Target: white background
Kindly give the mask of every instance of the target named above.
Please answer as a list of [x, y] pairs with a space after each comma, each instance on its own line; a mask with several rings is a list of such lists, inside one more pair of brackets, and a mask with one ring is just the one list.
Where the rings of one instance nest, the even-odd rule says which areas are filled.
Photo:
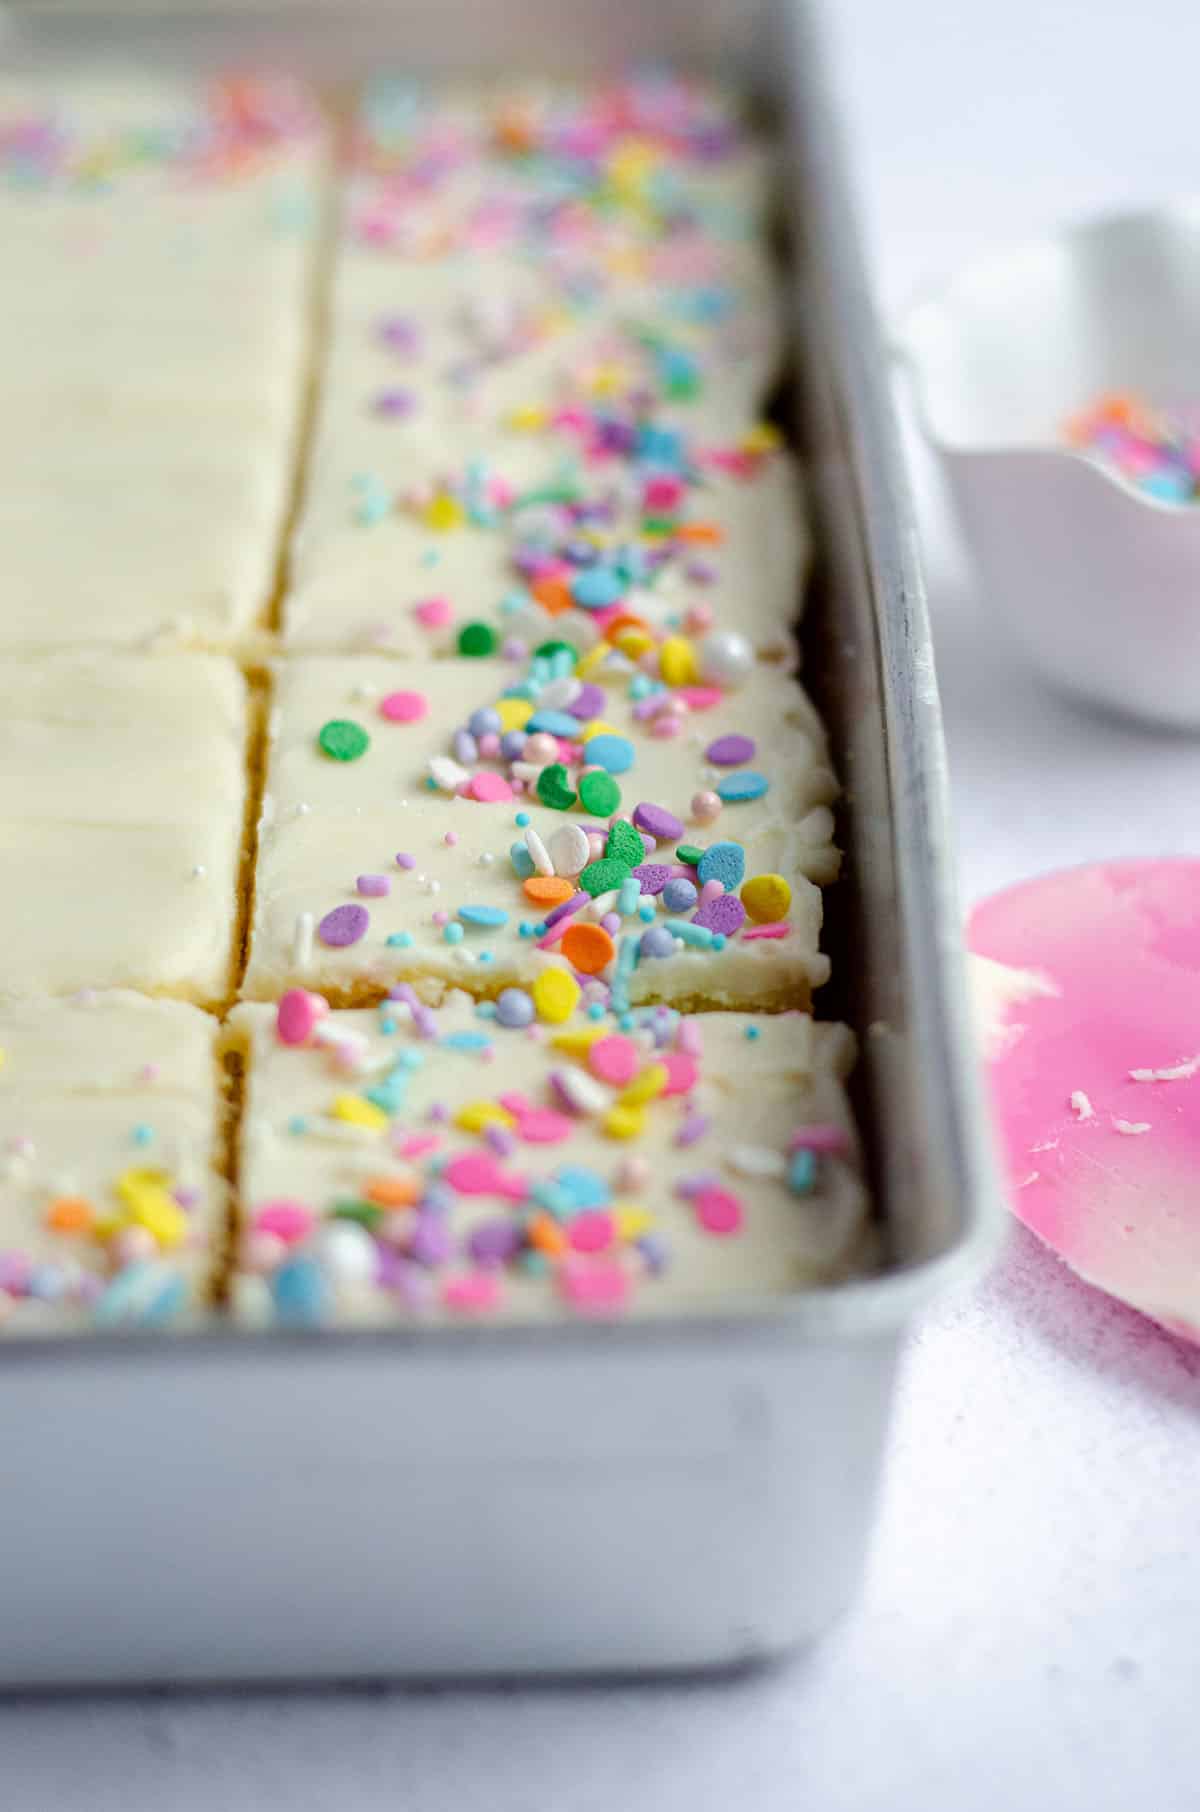
[[[261, 1812], [476, 1812], [1124, 1812], [1143, 1805], [1164, 1812], [1200, 1805], [1197, 1613], [1200, 1609], [1200, 1356], [1079, 1286], [1024, 1237], [985, 1287], [932, 1317], [910, 1351], [895, 1431], [886, 1498], [866, 1591], [854, 1615], [812, 1656], [776, 1674], [729, 1685], [486, 1693], [325, 1692], [17, 1701], [0, 1706], [0, 1801], [15, 1812]], [[1200, 187], [1200, 9], [1194, 0], [902, 0], [839, 0], [835, 24], [882, 299], [894, 309], [920, 284], [997, 239], [1047, 227], [1073, 212]], [[1097, 723], [1046, 696], [1016, 663], [969, 595], [941, 525], [930, 521], [929, 550], [966, 897], [1071, 859], [1199, 848], [1200, 745]]]

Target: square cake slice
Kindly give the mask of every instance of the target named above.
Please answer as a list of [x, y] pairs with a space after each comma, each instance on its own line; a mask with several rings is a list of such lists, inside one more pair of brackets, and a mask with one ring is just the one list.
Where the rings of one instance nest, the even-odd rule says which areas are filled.
[[215, 1021], [191, 1006], [116, 991], [57, 1000], [38, 998], [0, 1005], [0, 1334], [63, 1332], [73, 1328], [173, 1325], [195, 1317], [208, 1300], [225, 1244], [226, 1193], [218, 1167], [223, 1121]]
[[235, 665], [219, 656], [82, 655], [0, 662], [0, 848], [6, 884], [0, 891], [0, 996], [67, 994], [81, 988], [131, 988], [212, 1005], [231, 992], [239, 918], [239, 868], [245, 816], [246, 685]]
[[843, 1082], [854, 1046], [845, 1027], [815, 1024], [803, 1015], [702, 1014], [688, 1020], [665, 1008], [642, 1008], [618, 1022], [535, 989], [479, 1004], [457, 990], [434, 1012], [406, 988], [378, 1008], [329, 1012], [320, 996], [293, 990], [279, 1004], [237, 1007], [231, 1024], [248, 1062], [240, 1160], [242, 1212], [233, 1300], [235, 1314], [266, 1323], [386, 1322], [416, 1314], [530, 1320], [585, 1314], [649, 1314], [752, 1307], [766, 1297], [842, 1279], [870, 1262], [868, 1209]]
[[822, 907], [817, 885], [838, 871], [830, 803], [837, 791], [819, 722], [803, 690], [783, 672], [751, 663], [736, 688], [651, 684], [622, 658], [580, 664], [562, 644], [511, 669], [490, 661], [412, 663], [343, 659], [288, 662], [277, 673], [256, 877], [251, 950], [245, 992], [269, 1000], [290, 984], [326, 989], [343, 1006], [375, 1001], [392, 981], [412, 978], [431, 996], [455, 982], [486, 994], [554, 968], [593, 1000], [780, 1009], [805, 1005], [829, 969], [817, 946]]

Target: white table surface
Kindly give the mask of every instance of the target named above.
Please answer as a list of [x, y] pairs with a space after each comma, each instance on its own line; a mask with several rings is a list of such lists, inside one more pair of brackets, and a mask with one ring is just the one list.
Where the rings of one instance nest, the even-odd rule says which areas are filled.
[[[1077, 1284], [1024, 1236], [986, 1286], [936, 1312], [914, 1341], [906, 1368], [882, 1516], [865, 1593], [855, 1613], [816, 1654], [780, 1672], [736, 1684], [496, 1693], [326, 1692], [10, 1701], [0, 1707], [0, 1802], [18, 1812], [376, 1812], [910, 1812], [1177, 1812], [1200, 1796], [1196, 1614], [1200, 1597], [1200, 1356]], [[1038, 230], [1075, 211], [1168, 194], [1196, 181], [1200, 12], [1193, 0], [1003, 0], [835, 0], [848, 102], [883, 298], [889, 306], [996, 238]], [[1200, 745], [1097, 723], [1048, 696], [1014, 663], [967, 595], [954, 551], [932, 512], [929, 550], [966, 897], [1045, 868], [1092, 856], [1195, 850]]]

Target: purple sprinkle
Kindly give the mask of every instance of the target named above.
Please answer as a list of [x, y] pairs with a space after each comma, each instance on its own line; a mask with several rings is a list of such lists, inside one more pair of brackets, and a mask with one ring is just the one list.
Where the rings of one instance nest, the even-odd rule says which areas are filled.
[[526, 658], [528, 651], [528, 644], [522, 639], [515, 637], [508, 637], [502, 642], [500, 651], [502, 658], [509, 661], [518, 662]]
[[358, 942], [365, 936], [370, 924], [370, 915], [365, 907], [355, 904], [344, 904], [332, 910], [322, 918], [317, 928], [317, 934], [323, 944], [335, 948], [348, 947]]
[[729, 734], [717, 738], [709, 744], [705, 751], [706, 759], [715, 765], [722, 766], [735, 766], [751, 760], [756, 752], [756, 743], [752, 738], [737, 734]]
[[641, 802], [634, 808], [633, 821], [636, 828], [658, 841], [675, 840], [684, 835], [684, 824], [665, 808], [650, 802]]
[[746, 917], [745, 909], [737, 895], [726, 892], [704, 903], [694, 915], [691, 922], [705, 927], [715, 934], [733, 935], [742, 927]]
[[717, 572], [715, 567], [711, 562], [695, 559], [688, 562], [684, 570], [687, 578], [695, 583], [704, 584], [710, 584], [717, 578]]
[[607, 931], [611, 936], [615, 936], [621, 929], [622, 922], [621, 915], [616, 912], [611, 912], [604, 915], [600, 922], [603, 929]]
[[438, 1101], [431, 1104], [427, 1111], [427, 1117], [430, 1122], [436, 1124], [443, 1124], [448, 1120], [449, 1112], [446, 1103]]
[[467, 1244], [470, 1257], [479, 1265], [490, 1267], [500, 1266], [511, 1260], [519, 1250], [522, 1236], [518, 1227], [511, 1221], [498, 1219], [484, 1222], [474, 1228], [468, 1238]]
[[634, 718], [638, 721], [644, 721], [657, 715], [664, 705], [666, 695], [660, 694], [650, 694], [644, 698], [637, 700], [632, 709]]
[[512, 1132], [508, 1128], [494, 1122], [485, 1129], [484, 1138], [489, 1148], [501, 1156], [509, 1156], [515, 1151], [517, 1142]]
[[673, 876], [673, 865], [646, 863], [632, 869], [633, 876], [639, 881], [642, 894], [654, 896], [661, 893]]
[[526, 732], [522, 730], [507, 731], [502, 735], [500, 745], [501, 756], [507, 761], [520, 760], [526, 739]]
[[589, 902], [590, 898], [586, 891], [580, 890], [554, 908], [546, 915], [544, 922], [548, 928], [559, 922], [562, 918], [571, 915], [580, 910], [582, 906]]
[[606, 702], [605, 693], [601, 687], [593, 683], [584, 683], [579, 693], [568, 707], [568, 712], [582, 722], [602, 715]]
[[639, 944], [639, 954], [644, 959], [654, 959], [667, 957], [675, 953], [675, 940], [673, 934], [664, 926], [653, 926], [642, 935]]
[[404, 852], [398, 852], [395, 857], [396, 865], [402, 869], [407, 870], [413, 870], [416, 866], [416, 857], [410, 853]]
[[661, 1237], [654, 1234], [644, 1234], [636, 1240], [635, 1245], [645, 1261], [647, 1270], [652, 1275], [660, 1275], [666, 1268], [668, 1261], [668, 1249]]
[[384, 874], [362, 874], [357, 877], [356, 886], [359, 894], [365, 897], [384, 897], [390, 893], [390, 878]]
[[397, 316], [389, 316], [380, 321], [378, 328], [379, 339], [394, 351], [409, 355], [416, 351], [419, 343], [419, 336], [414, 323], [405, 317]]
[[416, 404], [416, 398], [412, 391], [405, 389], [386, 389], [376, 393], [372, 400], [373, 413], [385, 418], [396, 419], [404, 417], [412, 413]]
[[472, 765], [478, 760], [478, 745], [474, 736], [466, 728], [459, 728], [453, 735], [453, 750], [455, 758], [459, 763], [466, 766]]
[[408, 1256], [417, 1263], [429, 1267], [444, 1263], [451, 1255], [453, 1248], [453, 1240], [443, 1221], [439, 1218], [422, 1214], [418, 1218], [418, 1223], [409, 1241]]
[[710, 1124], [709, 1118], [701, 1113], [690, 1114], [680, 1127], [675, 1136], [675, 1143], [677, 1147], [685, 1148], [691, 1146], [708, 1131]]
[[695, 1196], [706, 1191], [722, 1187], [722, 1179], [714, 1173], [696, 1173], [679, 1178], [675, 1186], [675, 1194], [685, 1200], [690, 1200]]

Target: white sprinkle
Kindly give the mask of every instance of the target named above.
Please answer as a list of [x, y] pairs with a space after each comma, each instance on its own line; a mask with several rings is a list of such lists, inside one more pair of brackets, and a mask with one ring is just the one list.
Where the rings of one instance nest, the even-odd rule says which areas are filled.
[[610, 912], [616, 909], [619, 893], [615, 890], [610, 890], [596, 897], [589, 907], [583, 909], [582, 916], [593, 921], [599, 921]]
[[312, 913], [302, 912], [296, 918], [293, 942], [293, 962], [298, 969], [305, 970], [310, 966], [313, 954], [314, 938], [314, 917]]
[[490, 851], [484, 851], [479, 858], [479, 865], [486, 868], [493, 865], [496, 859], [494, 853]]
[[1058, 1149], [1060, 1141], [1056, 1138], [1050, 1139], [1036, 1143], [1030, 1148], [1031, 1154], [1041, 1153], [1047, 1151]]
[[1151, 1123], [1141, 1122], [1133, 1122], [1114, 1117], [1112, 1121], [1113, 1129], [1117, 1132], [1124, 1135], [1140, 1135], [1151, 1131]]
[[309, 815], [312, 809], [309, 803], [302, 801], [297, 803], [295, 810], [295, 815], [301, 817]]
[[729, 1151], [727, 1158], [728, 1165], [737, 1175], [750, 1178], [756, 1177], [771, 1178], [783, 1177], [786, 1173], [786, 1161], [782, 1153], [766, 1147], [750, 1146], [736, 1146]]
[[1081, 1090], [1075, 1090], [1070, 1097], [1070, 1106], [1079, 1121], [1086, 1121], [1094, 1116], [1095, 1111], [1087, 1094]]
[[531, 824], [524, 830], [524, 842], [538, 874], [545, 876], [554, 875], [554, 864], [544, 843]]
[[615, 1097], [613, 1090], [581, 1070], [564, 1070], [557, 1075], [557, 1084], [573, 1108], [582, 1113], [594, 1115], [607, 1111], [611, 1107]]
[[192, 877], [197, 879], [206, 877], [207, 871], [204, 864], [195, 864], [192, 870]]
[[1022, 1190], [1030, 1186], [1039, 1180], [1041, 1174], [1036, 1170], [1029, 1172], [1016, 1186], [1018, 1190]]
[[448, 756], [432, 756], [428, 762], [428, 770], [438, 789], [451, 793], [455, 792], [458, 786], [466, 782], [470, 777], [469, 771]]
[[1172, 1067], [1157, 1069], [1134, 1069], [1129, 1072], [1130, 1079], [1139, 1082], [1166, 1082], [1192, 1078], [1200, 1069], [1200, 1053]]

